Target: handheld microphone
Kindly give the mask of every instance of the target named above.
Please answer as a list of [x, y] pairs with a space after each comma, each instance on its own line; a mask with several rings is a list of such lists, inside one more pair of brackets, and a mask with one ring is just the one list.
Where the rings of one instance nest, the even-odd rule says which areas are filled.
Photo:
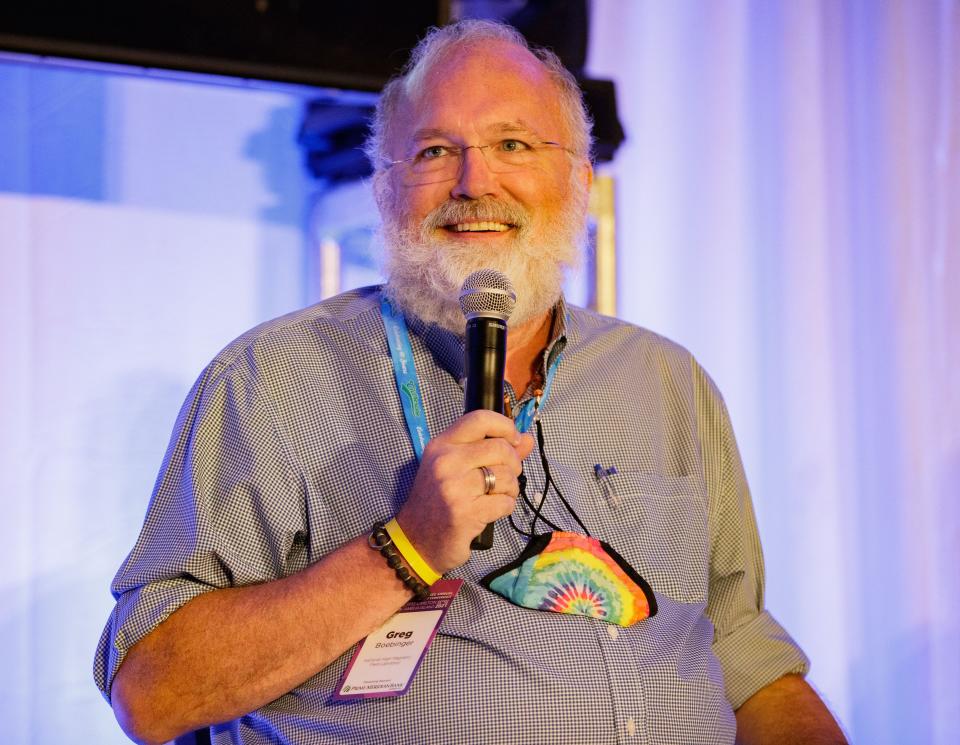
[[[465, 349], [465, 413], [479, 409], [485, 409], [503, 413], [503, 389], [507, 342], [507, 321], [515, 306], [516, 296], [511, 282], [503, 273], [492, 269], [481, 269], [469, 275], [464, 281], [459, 298], [460, 307], [466, 318]], [[492, 547], [494, 524], [490, 523], [471, 543], [471, 550], [485, 550]]]

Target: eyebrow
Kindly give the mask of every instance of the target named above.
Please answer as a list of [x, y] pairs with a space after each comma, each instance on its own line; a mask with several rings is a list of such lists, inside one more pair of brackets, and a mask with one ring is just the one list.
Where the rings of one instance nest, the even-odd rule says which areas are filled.
[[[522, 120], [518, 120], [496, 123], [487, 127], [485, 131], [492, 131], [497, 134], [528, 134], [533, 136], [537, 136], [534, 130], [526, 123]], [[428, 127], [416, 130], [413, 134], [412, 142], [420, 142], [426, 140], [437, 139], [454, 140], [450, 132], [440, 128]]]

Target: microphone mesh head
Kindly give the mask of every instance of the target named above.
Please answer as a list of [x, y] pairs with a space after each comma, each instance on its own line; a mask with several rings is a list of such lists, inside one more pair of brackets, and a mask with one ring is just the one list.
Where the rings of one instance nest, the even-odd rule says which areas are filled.
[[470, 274], [464, 281], [459, 298], [461, 310], [468, 320], [478, 316], [494, 316], [506, 321], [513, 312], [516, 302], [516, 296], [511, 281], [501, 272], [491, 269], [481, 269]]

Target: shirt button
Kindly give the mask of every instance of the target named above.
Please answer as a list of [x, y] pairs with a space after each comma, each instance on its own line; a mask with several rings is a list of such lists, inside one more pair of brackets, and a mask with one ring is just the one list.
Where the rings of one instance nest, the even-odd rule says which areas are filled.
[[634, 718], [630, 717], [627, 722], [627, 732], [630, 737], [635, 736], [636, 732], [636, 726]]
[[619, 630], [618, 626], [609, 623], [607, 627], [609, 636], [614, 640], [617, 640], [619, 635]]

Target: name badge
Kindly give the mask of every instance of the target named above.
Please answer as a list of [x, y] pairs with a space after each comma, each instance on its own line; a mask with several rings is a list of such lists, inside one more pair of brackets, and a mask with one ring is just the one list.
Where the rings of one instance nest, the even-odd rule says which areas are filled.
[[360, 643], [355, 651], [333, 696], [337, 700], [399, 696], [406, 693], [426, 653], [447, 610], [463, 584], [462, 579], [441, 579], [432, 585], [430, 597], [420, 602], [410, 601], [383, 625]]

